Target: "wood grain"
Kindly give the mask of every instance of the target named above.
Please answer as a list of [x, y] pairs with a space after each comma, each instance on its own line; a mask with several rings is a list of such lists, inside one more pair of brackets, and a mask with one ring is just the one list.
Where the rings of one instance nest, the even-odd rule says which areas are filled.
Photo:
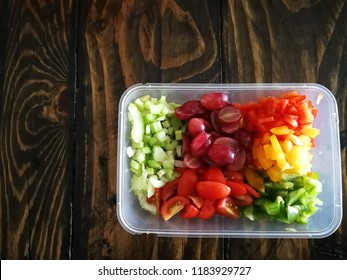
[[5, 259], [261, 259], [347, 259], [347, 217], [344, 217], [340, 227], [332, 236], [319, 240], [297, 239], [266, 239], [166, 238], [150, 235], [132, 235], [126, 232], [117, 220], [115, 205], [117, 194], [117, 128], [119, 99], [126, 88], [136, 83], [173, 82], [222, 83], [272, 82], [315, 82], [324, 85], [333, 92], [338, 102], [340, 125], [343, 184], [343, 211], [347, 210], [346, 122], [347, 62], [347, 0], [304, 0], [300, 1], [280, 0], [223, 0], [219, 1], [183, 0], [27, 0], [0, 1], [0, 143], [0, 258]]
[[73, 139], [72, 133], [73, 103], [74, 98], [73, 69], [74, 56], [69, 53], [69, 48], [74, 46], [74, 41], [70, 41], [71, 33], [74, 29], [71, 21], [72, 1], [11, 1], [1, 12], [1, 16], [6, 20], [8, 28], [0, 36], [6, 40], [3, 49], [6, 55], [0, 66], [3, 70], [3, 81], [1, 88], [0, 159], [0, 175], [1, 203], [0, 213], [1, 225], [1, 258], [14, 259], [28, 258], [33, 259], [46, 259], [69, 258], [70, 236], [70, 212]]
[[[153, 236], [132, 236], [125, 232], [116, 220], [114, 204], [104, 202], [113, 198], [116, 191], [115, 173], [116, 167], [116, 151], [112, 147], [116, 145], [118, 101], [126, 87], [142, 82], [166, 82], [183, 81], [202, 75], [206, 76], [211, 82], [219, 79], [220, 71], [218, 67], [218, 28], [219, 10], [209, 8], [205, 2], [188, 4], [183, 1], [169, 1], [105, 1], [101, 2], [91, 1], [90, 6], [81, 13], [86, 25], [84, 41], [86, 46], [83, 52], [87, 58], [87, 67], [82, 78], [86, 87], [90, 88], [90, 95], [85, 100], [84, 118], [86, 131], [85, 160], [90, 164], [85, 165], [84, 176], [81, 180], [85, 183], [83, 201], [87, 203], [81, 209], [82, 220], [91, 216], [95, 217], [89, 227], [84, 229], [80, 228], [82, 236], [88, 236], [88, 258], [180, 259], [184, 254], [190, 258], [199, 258], [205, 254], [200, 248], [205, 246], [217, 249], [218, 244], [216, 240], [192, 241], [180, 238], [160, 238]], [[196, 245], [195, 253], [191, 252], [191, 242]], [[217, 255], [211, 250], [206, 257]], [[100, 158], [104, 158], [104, 164], [100, 164]], [[202, 13], [204, 20], [198, 20]]]

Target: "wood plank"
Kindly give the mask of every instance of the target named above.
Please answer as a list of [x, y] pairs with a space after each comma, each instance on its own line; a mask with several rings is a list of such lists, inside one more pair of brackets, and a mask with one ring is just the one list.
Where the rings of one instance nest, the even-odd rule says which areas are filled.
[[[253, 1], [249, 0], [243, 1], [222, 1], [223, 67], [224, 82], [230, 83], [251, 82], [314, 82], [322, 84], [330, 89], [335, 95], [339, 105], [340, 123], [341, 132], [346, 132], [346, 99], [347, 81], [346, 76], [347, 54], [347, 8], [346, 1]], [[325, 258], [345, 258], [347, 245], [346, 230], [346, 218], [343, 218], [341, 226], [336, 233], [326, 239], [314, 241], [305, 239], [297, 240], [280, 240], [254, 239], [236, 240], [230, 239], [225, 241], [225, 258], [230, 259], [238, 258], [253, 259], [296, 259]], [[342, 166], [343, 182], [346, 182], [346, 146], [342, 149]], [[344, 184], [344, 201], [346, 201], [346, 184]], [[344, 202], [344, 211], [346, 207]]]
[[[113, 201], [116, 194], [116, 150], [118, 102], [125, 89], [135, 83], [148, 82], [220, 82], [219, 44], [219, 6], [205, 1], [157, 1], [149, 0], [109, 1], [102, 2], [90, 1], [88, 5], [83, 5], [81, 13], [82, 24], [85, 28], [82, 33], [79, 69], [81, 85], [88, 93], [78, 101], [83, 116], [77, 121], [82, 127], [77, 134], [82, 136], [79, 140], [84, 147], [78, 156], [80, 164], [76, 179], [83, 188], [79, 190], [84, 205], [76, 205], [75, 228], [76, 252], [73, 258], [149, 259], [214, 258], [223, 257], [217, 253], [220, 247], [217, 239], [158, 238], [152, 235], [133, 236], [126, 232], [117, 221]], [[83, 221], [88, 221], [87, 225], [83, 226]], [[78, 239], [87, 242], [82, 244]]]
[[69, 259], [70, 249], [70, 206], [72, 190], [73, 147], [74, 53], [69, 51], [75, 47], [73, 15], [74, 11], [72, 1], [8, 1], [2, 5], [0, 12], [2, 20], [1, 39], [2, 58], [0, 62], [1, 73], [0, 104], [0, 131], [2, 136], [0, 140], [0, 179], [1, 259]]

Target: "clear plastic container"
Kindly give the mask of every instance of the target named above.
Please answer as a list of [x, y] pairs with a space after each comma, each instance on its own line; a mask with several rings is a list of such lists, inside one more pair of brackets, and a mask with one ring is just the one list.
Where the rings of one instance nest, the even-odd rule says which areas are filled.
[[[342, 195], [341, 162], [337, 105], [333, 94], [326, 88], [317, 84], [137, 84], [126, 90], [121, 98], [119, 106], [118, 134], [117, 199], [117, 213], [118, 219], [124, 229], [133, 234], [155, 234], [162, 236], [229, 237], [246, 238], [322, 238], [330, 235], [339, 227], [342, 217]], [[312, 171], [317, 171], [320, 175], [320, 180], [323, 184], [323, 192], [318, 196], [323, 202], [323, 206], [312, 216], [307, 224], [286, 224], [271, 220], [251, 221], [244, 217], [238, 220], [234, 220], [217, 216], [209, 220], [191, 219], [182, 219], [178, 214], [166, 222], [159, 216], [154, 216], [142, 209], [135, 195], [130, 190], [130, 179], [132, 175], [129, 169], [130, 161], [126, 153], [126, 149], [130, 145], [130, 126], [127, 109], [128, 105], [138, 97], [149, 94], [154, 97], [166, 96], [169, 102], [183, 103], [192, 99], [197, 99], [203, 94], [213, 91], [221, 91], [229, 93], [231, 101], [245, 103], [263, 96], [276, 96], [284, 92], [294, 90], [306, 95], [319, 110], [314, 126], [320, 129], [320, 135], [316, 137], [316, 146], [312, 151], [313, 156], [312, 165]]]

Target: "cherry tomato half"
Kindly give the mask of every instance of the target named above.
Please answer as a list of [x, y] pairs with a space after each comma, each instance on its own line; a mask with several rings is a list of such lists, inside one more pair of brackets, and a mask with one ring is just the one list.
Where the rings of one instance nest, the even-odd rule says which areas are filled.
[[193, 205], [191, 204], [189, 204], [185, 206], [180, 213], [182, 218], [186, 218], [191, 219], [189, 218], [194, 218], [199, 214], [199, 210]]
[[197, 196], [187, 196], [191, 199], [192, 203], [196, 208], [201, 209], [203, 205], [205, 199], [201, 197]]
[[183, 196], [187, 196], [195, 194], [196, 190], [196, 184], [198, 181], [198, 176], [196, 170], [187, 169], [180, 178], [178, 185], [177, 194]]
[[230, 188], [226, 185], [218, 182], [206, 181], [201, 181], [203, 182], [198, 182], [196, 185], [198, 195], [203, 198], [211, 200], [220, 199], [225, 197], [229, 195], [230, 191]]
[[230, 187], [230, 196], [238, 196], [247, 194], [247, 190], [244, 186], [240, 184], [242, 182], [236, 182], [228, 181], [227, 180], [226, 185]]
[[224, 176], [222, 172], [219, 168], [215, 167], [209, 167], [203, 174], [203, 180], [206, 181], [210, 181], [217, 182], [225, 184], [226, 181]]
[[216, 210], [217, 214], [231, 218], [236, 219], [240, 218], [240, 211], [236, 205], [231, 197], [226, 197], [218, 201], [216, 208]]
[[245, 194], [247, 195], [237, 196], [233, 197], [233, 199], [234, 203], [238, 206], [246, 206], [252, 204], [253, 201], [253, 197], [249, 194]]
[[168, 220], [184, 208], [190, 202], [188, 198], [183, 196], [176, 196], [172, 197], [163, 203], [161, 210], [161, 214], [164, 220], [166, 221]]
[[199, 214], [199, 218], [205, 220], [212, 218], [215, 214], [216, 213], [215, 204], [215, 200], [207, 200], [207, 198], [204, 202]]
[[156, 206], [156, 212], [159, 213], [160, 211], [160, 205], [161, 189], [159, 188], [155, 188], [155, 192], [151, 197], [147, 198], [147, 202]]
[[160, 197], [161, 201], [165, 201], [169, 199], [170, 197], [174, 195], [176, 189], [179, 182], [180, 178], [177, 178], [165, 184], [164, 187], [163, 186], [160, 193]]

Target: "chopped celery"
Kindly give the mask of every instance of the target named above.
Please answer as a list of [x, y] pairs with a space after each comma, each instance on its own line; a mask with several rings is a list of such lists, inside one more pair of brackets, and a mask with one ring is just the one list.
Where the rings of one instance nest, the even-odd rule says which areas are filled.
[[136, 143], [142, 142], [144, 133], [144, 123], [140, 112], [136, 105], [132, 103], [130, 103], [128, 107], [128, 109], [131, 120], [132, 125], [131, 136], [132, 141]]
[[175, 110], [179, 105], [175, 103], [167, 103], [165, 95], [158, 98], [147, 95], [140, 97], [128, 106], [128, 114], [131, 127], [131, 133], [130, 138], [131, 142], [131, 146], [127, 148], [127, 155], [131, 158], [130, 165], [130, 170], [134, 173], [131, 179], [131, 189], [138, 197], [140, 203], [143, 208], [154, 214], [158, 212], [155, 205], [147, 203], [147, 198], [153, 195], [156, 188], [162, 187], [167, 182], [173, 180], [181, 174], [174, 171], [174, 162], [176, 155], [176, 147], [183, 144], [175, 138], [175, 131], [183, 130], [182, 126], [183, 124], [175, 115]]
[[175, 139], [178, 140], [182, 140], [182, 130], [176, 130], [175, 133]]
[[163, 128], [161, 123], [160, 121], [156, 121], [156, 122], [150, 124], [150, 128], [152, 133], [155, 133], [161, 130], [163, 129], [161, 128]]
[[162, 162], [165, 161], [166, 157], [166, 153], [165, 152], [162, 148], [158, 146], [154, 146], [152, 151], [153, 157], [154, 160], [158, 162]]

